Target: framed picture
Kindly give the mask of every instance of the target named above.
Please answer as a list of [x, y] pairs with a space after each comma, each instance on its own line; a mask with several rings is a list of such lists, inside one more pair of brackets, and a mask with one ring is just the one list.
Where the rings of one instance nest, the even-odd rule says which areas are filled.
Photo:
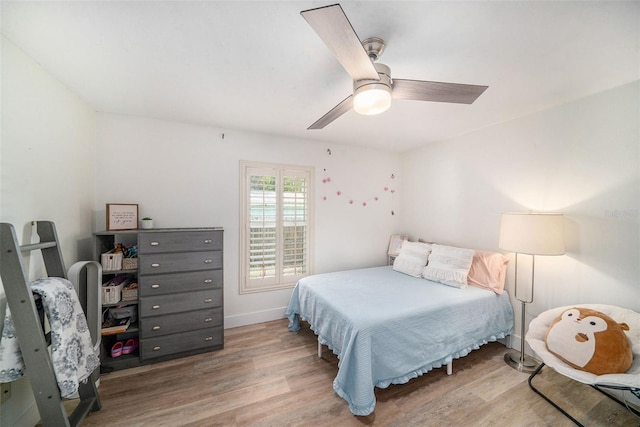
[[107, 231], [120, 230], [134, 230], [138, 229], [138, 204], [106, 204], [106, 227]]
[[388, 253], [389, 256], [396, 256], [398, 255], [403, 242], [407, 240], [407, 236], [401, 235], [392, 235], [390, 238]]

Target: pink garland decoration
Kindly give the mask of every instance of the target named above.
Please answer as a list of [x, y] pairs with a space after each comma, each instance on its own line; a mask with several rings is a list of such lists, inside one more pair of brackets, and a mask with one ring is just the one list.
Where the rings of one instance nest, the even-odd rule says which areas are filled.
[[[355, 203], [360, 204], [364, 207], [368, 206], [368, 201], [372, 200], [376, 202], [380, 200], [379, 196], [377, 195], [371, 198], [367, 199], [359, 199], [349, 198], [348, 202], [351, 206]], [[326, 176], [326, 168], [324, 171], [325, 176], [322, 180], [322, 184], [328, 184], [333, 182], [330, 177]], [[383, 188], [384, 192], [387, 192], [393, 195], [396, 190], [388, 185]], [[342, 196], [343, 194], [341, 190], [338, 190], [334, 192], [338, 196]], [[396, 175], [392, 173], [390, 176], [391, 181], [395, 179]], [[323, 202], [329, 199], [325, 194], [322, 198]], [[394, 215], [394, 211], [392, 209], [391, 213]]]

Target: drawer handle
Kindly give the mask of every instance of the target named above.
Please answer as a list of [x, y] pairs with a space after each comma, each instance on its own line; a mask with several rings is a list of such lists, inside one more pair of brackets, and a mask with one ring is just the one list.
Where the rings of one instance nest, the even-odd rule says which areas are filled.
[[154, 242], [150, 242], [150, 246], [159, 246], [160, 243], [156, 241], [152, 241]]
[[211, 279], [206, 279], [205, 278], [204, 283], [212, 283], [213, 280]]
[[158, 284], [152, 284], [151, 287], [152, 289], [156, 289], [160, 288], [160, 285]]
[[211, 259], [208, 259], [204, 260], [205, 265], [206, 264], [208, 264], [212, 263], [213, 260]]
[[204, 243], [207, 244], [211, 244], [212, 242], [212, 240], [211, 239], [208, 239], [204, 240]]
[[209, 317], [208, 317], [204, 319], [204, 322], [209, 322], [213, 321], [213, 318]]
[[153, 346], [153, 351], [158, 351], [162, 348], [159, 346], [155, 346], [154, 348]]
[[156, 331], [161, 329], [160, 326], [156, 326], [158, 325], [154, 326], [153, 325], [152, 330]]
[[207, 338], [206, 336], [204, 340], [207, 341], [212, 341], [213, 339], [213, 337], [212, 336], [208, 336]]
[[206, 298], [205, 300], [204, 298], [204, 303], [210, 303], [214, 300], [211, 298]]
[[152, 309], [156, 310], [160, 308], [160, 305], [154, 305], [153, 304]]
[[153, 263], [152, 262], [151, 267], [155, 268], [160, 267], [160, 264], [158, 263]]

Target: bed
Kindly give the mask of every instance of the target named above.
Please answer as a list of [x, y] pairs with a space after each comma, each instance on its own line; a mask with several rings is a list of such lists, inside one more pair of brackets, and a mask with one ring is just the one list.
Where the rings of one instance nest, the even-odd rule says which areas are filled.
[[376, 406], [374, 387], [385, 388], [392, 384], [402, 384], [431, 370], [446, 365], [487, 343], [508, 336], [513, 330], [513, 313], [507, 293], [497, 294], [491, 291], [471, 286], [461, 289], [394, 271], [391, 266], [386, 266], [314, 275], [300, 280], [296, 285], [285, 313], [289, 320], [289, 331], [299, 331], [301, 320], [306, 320], [318, 337], [319, 344], [327, 345], [339, 358], [338, 372], [333, 384], [334, 391], [348, 402], [352, 414], [363, 416], [371, 414]]

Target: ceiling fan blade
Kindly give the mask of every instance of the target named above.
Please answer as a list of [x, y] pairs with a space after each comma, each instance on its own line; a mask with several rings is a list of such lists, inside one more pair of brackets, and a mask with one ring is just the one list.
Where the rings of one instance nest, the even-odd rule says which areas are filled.
[[489, 86], [485, 86], [462, 84], [411, 80], [393, 79], [392, 88], [392, 97], [396, 99], [404, 99], [424, 101], [472, 104]]
[[307, 128], [308, 130], [315, 129], [321, 129], [335, 120], [345, 113], [353, 108], [353, 95], [350, 95], [342, 101], [322, 117]]
[[353, 80], [360, 80], [365, 79], [380, 80], [377, 71], [340, 5], [338, 4], [304, 11], [300, 13], [329, 48]]

